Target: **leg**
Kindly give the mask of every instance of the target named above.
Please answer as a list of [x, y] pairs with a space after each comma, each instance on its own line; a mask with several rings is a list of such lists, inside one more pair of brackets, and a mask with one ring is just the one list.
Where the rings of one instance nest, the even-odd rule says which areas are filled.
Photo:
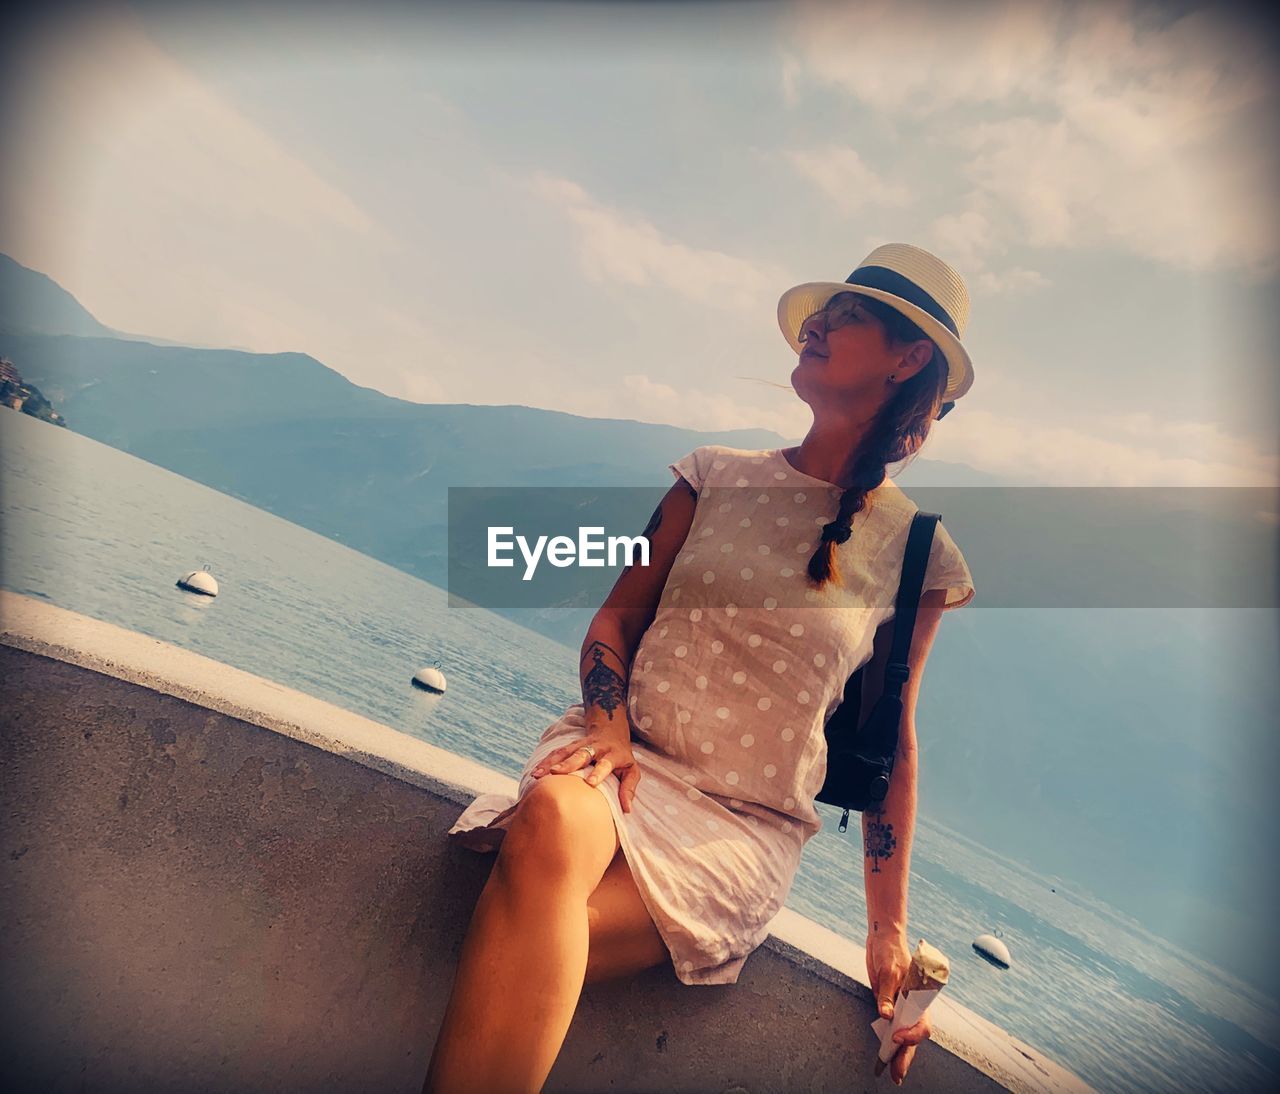
[[453, 988], [424, 1085], [424, 1094], [476, 1091], [497, 1094], [540, 1091], [562, 1045], [584, 984], [589, 942], [587, 901], [620, 846], [609, 805], [600, 793], [576, 775], [548, 775], [526, 793], [507, 830], [491, 874], [476, 907], [460, 957]]
[[592, 984], [633, 975], [651, 967], [670, 964], [671, 956], [637, 888], [623, 851], [619, 848], [599, 884], [588, 900], [590, 944], [585, 983]]

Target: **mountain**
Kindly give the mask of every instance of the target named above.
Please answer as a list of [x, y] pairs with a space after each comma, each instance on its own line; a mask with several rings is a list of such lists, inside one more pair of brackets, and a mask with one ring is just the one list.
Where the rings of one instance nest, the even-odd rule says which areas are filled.
[[[703, 431], [624, 419], [597, 419], [518, 405], [414, 404], [356, 384], [309, 355], [179, 347], [124, 339], [102, 325], [51, 279], [4, 259], [5, 304], [0, 309], [0, 350], [55, 403], [77, 431], [279, 515], [438, 585], [446, 586], [448, 486], [669, 486], [673, 479], [665, 464], [706, 443], [762, 449], [794, 443], [766, 429]], [[513, 609], [502, 613], [576, 648], [594, 612], [585, 608]], [[958, 464], [918, 459], [897, 481], [979, 485], [1000, 481]], [[637, 534], [650, 513], [637, 513]]]
[[115, 333], [98, 321], [69, 293], [45, 275], [21, 265], [7, 255], [0, 254], [0, 330], [18, 333], [66, 334], [100, 336]]

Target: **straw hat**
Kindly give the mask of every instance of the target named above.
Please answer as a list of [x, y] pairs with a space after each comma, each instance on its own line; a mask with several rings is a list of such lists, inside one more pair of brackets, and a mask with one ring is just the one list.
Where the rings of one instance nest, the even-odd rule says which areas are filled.
[[951, 266], [929, 252], [909, 244], [891, 243], [875, 248], [843, 282], [813, 282], [800, 284], [784, 292], [778, 303], [779, 326], [792, 349], [799, 355], [803, 347], [798, 336], [805, 319], [822, 309], [838, 292], [851, 291], [882, 301], [911, 319], [939, 346], [946, 361], [948, 374], [940, 419], [973, 384], [973, 369], [970, 357], [960, 340], [968, 321], [970, 299], [963, 279]]

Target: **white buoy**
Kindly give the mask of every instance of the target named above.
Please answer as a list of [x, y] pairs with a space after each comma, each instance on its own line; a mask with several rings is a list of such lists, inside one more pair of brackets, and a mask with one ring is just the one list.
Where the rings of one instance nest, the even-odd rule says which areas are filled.
[[435, 693], [443, 693], [446, 688], [446, 679], [439, 667], [439, 661], [435, 661], [433, 666], [424, 667], [417, 672], [412, 679], [413, 685]]
[[206, 565], [202, 570], [190, 572], [176, 582], [176, 586], [183, 589], [215, 598], [218, 594], [218, 584]]
[[1012, 963], [1008, 948], [1002, 940], [993, 934], [984, 934], [976, 938], [972, 944], [974, 950], [981, 956], [998, 967], [1008, 969]]

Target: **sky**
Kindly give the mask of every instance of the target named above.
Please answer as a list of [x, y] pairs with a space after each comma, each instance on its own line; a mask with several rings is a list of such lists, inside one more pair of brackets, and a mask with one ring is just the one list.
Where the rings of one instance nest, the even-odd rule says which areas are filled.
[[975, 385], [930, 435], [921, 455], [1046, 485], [1277, 485], [1277, 432], [1280, 236], [1276, 39], [1243, 5], [1168, 3], [518, 3], [375, 5], [357, 12], [312, 5], [79, 5], [10, 25], [3, 65], [0, 250], [55, 279], [109, 327], [191, 344], [308, 353], [358, 383], [410, 401], [522, 405], [708, 430], [761, 427], [798, 441], [812, 417], [788, 383], [796, 359], [776, 326], [776, 300], [793, 283], [844, 279], [876, 245], [909, 241], [948, 260], [969, 284]]

